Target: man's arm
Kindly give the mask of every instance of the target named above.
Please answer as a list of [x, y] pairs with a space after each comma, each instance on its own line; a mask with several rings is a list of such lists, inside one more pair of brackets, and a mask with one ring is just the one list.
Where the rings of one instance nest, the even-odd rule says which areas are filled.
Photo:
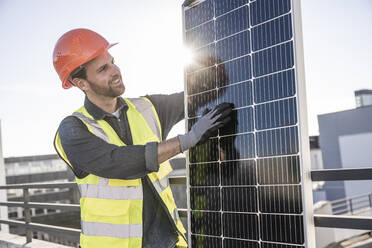
[[180, 153], [181, 153], [180, 143], [178, 137], [176, 137], [160, 142], [158, 146], [158, 163], [160, 164], [166, 161]]
[[227, 123], [230, 119], [229, 115], [232, 109], [229, 104], [221, 104], [204, 116], [199, 119], [188, 133], [159, 143], [155, 142], [151, 142], [144, 145], [117, 146], [106, 142], [88, 131], [87, 127], [77, 118], [71, 116], [64, 119], [59, 128], [59, 134], [62, 146], [68, 158], [75, 170], [79, 170], [105, 178], [124, 179], [132, 179], [144, 177], [149, 173], [158, 171], [159, 164], [188, 149], [202, 142], [206, 141], [213, 132]]

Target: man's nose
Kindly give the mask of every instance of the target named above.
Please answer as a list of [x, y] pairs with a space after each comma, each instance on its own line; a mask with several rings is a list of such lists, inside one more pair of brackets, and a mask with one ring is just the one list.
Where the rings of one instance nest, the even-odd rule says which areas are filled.
[[112, 76], [119, 74], [121, 73], [119, 72], [121, 72], [119, 67], [117, 65], [113, 64], [111, 67], [111, 75], [114, 75]]

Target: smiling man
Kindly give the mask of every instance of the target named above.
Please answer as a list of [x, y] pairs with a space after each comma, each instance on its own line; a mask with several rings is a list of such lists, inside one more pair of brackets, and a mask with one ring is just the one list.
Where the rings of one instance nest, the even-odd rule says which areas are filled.
[[166, 140], [168, 134], [173, 125], [184, 118], [184, 93], [179, 93], [168, 95], [149, 95], [145, 97], [128, 99], [121, 97], [125, 90], [121, 73], [113, 58], [107, 50], [115, 44], [110, 44], [100, 35], [88, 29], [75, 29], [66, 33], [57, 41], [53, 54], [53, 64], [62, 82], [62, 88], [67, 89], [73, 86], [78, 87], [85, 95], [84, 105], [62, 121], [56, 134], [54, 144], [57, 152], [74, 172], [81, 196], [80, 202], [81, 210], [81, 230], [80, 245], [84, 248], [126, 248], [153, 247], [160, 248], [187, 247], [184, 228], [181, 223], [169, 184], [168, 177], [172, 169], [168, 160], [179, 153], [204, 142], [219, 128], [229, 122], [232, 105], [225, 103], [218, 105], [199, 119], [188, 133]]

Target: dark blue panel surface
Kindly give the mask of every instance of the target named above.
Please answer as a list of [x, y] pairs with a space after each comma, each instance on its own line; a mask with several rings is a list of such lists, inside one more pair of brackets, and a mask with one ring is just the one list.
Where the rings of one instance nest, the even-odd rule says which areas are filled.
[[252, 89], [252, 83], [249, 81], [245, 81], [247, 82], [244, 82], [227, 87], [221, 88], [218, 91], [218, 98], [217, 103], [228, 102], [233, 103], [235, 108], [237, 108], [249, 106], [253, 104]]
[[291, 14], [286, 15], [274, 20], [255, 27], [252, 30], [252, 43], [253, 51], [255, 51], [284, 42], [292, 38], [292, 29]]
[[219, 41], [216, 45], [216, 55], [219, 63], [228, 60], [245, 55], [250, 53], [250, 34], [249, 30], [239, 33], [238, 34]]
[[198, 70], [209, 67], [216, 64], [215, 48], [215, 44], [213, 42], [212, 44], [197, 50], [194, 53], [194, 60], [197, 62], [190, 64], [187, 68], [187, 72], [190, 73], [195, 71]]
[[249, 55], [244, 57], [224, 63], [219, 65], [218, 67], [217, 76], [218, 86], [221, 87], [232, 84], [244, 81], [251, 79], [251, 58]]
[[254, 79], [254, 89], [255, 103], [260, 103], [273, 100], [287, 97], [292, 96], [296, 93], [295, 86], [295, 82], [294, 69], [285, 71], [267, 76], [256, 79]]
[[189, 150], [189, 154], [190, 162], [193, 163], [209, 162], [216, 161], [219, 159], [218, 148], [218, 140], [215, 138], [209, 140], [205, 143], [201, 145], [199, 145]]
[[217, 163], [207, 163], [205, 164], [190, 164], [189, 167], [189, 171], [190, 185], [193, 186], [218, 186], [220, 183], [219, 168], [219, 164]]
[[297, 117], [296, 98], [288, 98], [290, 99], [281, 100], [255, 106], [255, 121], [256, 129], [260, 130], [279, 127], [294, 125], [297, 123]]
[[255, 161], [253, 160], [243, 160], [239, 161], [221, 162], [221, 176], [222, 184], [223, 186], [236, 185], [255, 185], [256, 183], [256, 170]]
[[253, 114], [253, 110], [252, 106], [247, 108], [233, 110], [232, 117], [232, 121], [229, 123], [224, 127], [220, 129], [220, 136], [228, 135], [237, 134], [248, 132], [252, 132], [254, 128]]
[[258, 218], [256, 214], [243, 214], [227, 213], [223, 213], [223, 235], [226, 237], [246, 239], [257, 240], [258, 238]]
[[191, 229], [192, 233], [199, 234], [210, 235], [219, 236], [222, 234], [221, 229], [221, 213], [217, 212], [194, 211], [193, 211], [191, 213], [191, 224], [192, 222]]
[[279, 244], [271, 243], [267, 243], [261, 242], [261, 248], [306, 248], [303, 246], [299, 246]]
[[186, 29], [189, 29], [207, 21], [212, 19], [214, 16], [214, 7], [213, 0], [207, 0], [196, 6], [185, 11], [185, 25]]
[[294, 64], [293, 46], [292, 42], [288, 42], [281, 45], [263, 50], [259, 52], [253, 54], [253, 66], [254, 76], [257, 77], [267, 74], [290, 68], [292, 68]]
[[241, 212], [257, 212], [258, 209], [257, 204], [257, 189], [254, 187], [226, 187], [222, 189], [222, 211]]
[[243, 31], [249, 28], [249, 10], [248, 6], [244, 6], [244, 7], [238, 9], [234, 11], [222, 16], [217, 18], [215, 23], [216, 29], [216, 40], [218, 40], [236, 33], [242, 31]]
[[294, 49], [291, 4], [291, 0], [208, 0], [185, 12], [185, 40], [194, 52], [194, 63], [186, 69], [186, 80], [188, 123], [189, 130], [206, 109], [211, 109], [216, 105], [223, 102], [233, 103], [232, 122], [215, 132], [207, 143], [189, 149], [189, 196], [191, 212], [191, 247], [216, 248], [293, 248], [293, 244], [298, 244], [297, 248], [304, 248], [302, 192], [299, 147]]
[[198, 27], [187, 32], [186, 33], [186, 45], [191, 48], [194, 49], [201, 47], [213, 42], [215, 38], [214, 24], [213, 20], [209, 22], [204, 24]]
[[237, 135], [225, 137], [220, 138], [220, 158], [222, 161], [227, 160], [232, 160], [252, 158], [254, 157], [255, 151], [254, 136], [252, 133], [248, 133], [250, 134]]
[[301, 185], [277, 185], [275, 186], [259, 186], [259, 200], [260, 212], [267, 213], [287, 213], [302, 214], [302, 202]]
[[216, 88], [216, 68], [217, 67], [214, 66], [189, 74], [187, 76], [187, 94], [190, 95], [203, 92], [206, 91]]
[[258, 132], [256, 134], [257, 156], [261, 157], [274, 156], [278, 155], [297, 154], [298, 152], [298, 134], [297, 127], [290, 127], [288, 128], [284, 128], [266, 131]]
[[248, 0], [217, 0], [219, 1], [215, 1], [215, 15], [218, 16], [219, 16], [225, 13], [241, 6], [248, 3]]
[[269, 158], [257, 159], [257, 163], [258, 179], [260, 185], [277, 184], [297, 184], [301, 182], [300, 163], [299, 156], [287, 156], [283, 157], [277, 157]]
[[222, 239], [220, 238], [206, 236], [196, 235], [191, 235], [191, 243], [193, 248], [222, 248]]
[[264, 241], [269, 241], [289, 243], [296, 244], [304, 244], [304, 235], [303, 228], [294, 228], [297, 227], [303, 227], [303, 216], [295, 215], [276, 215], [262, 214], [260, 216], [261, 222], [260, 220], [261, 226], [261, 239]]
[[190, 188], [191, 205], [191, 209], [196, 210], [206, 210], [219, 211], [221, 208], [221, 204], [220, 206], [221, 201], [220, 196], [220, 191], [218, 187], [198, 188], [192, 188], [194, 187]]
[[259, 0], [250, 4], [251, 24], [253, 26], [271, 19], [284, 14], [290, 11], [291, 7], [290, 6], [290, 0]]
[[191, 118], [197, 116], [201, 116], [205, 110], [206, 108], [211, 109], [216, 105], [217, 97], [217, 90], [212, 90], [214, 91], [210, 91], [195, 95], [189, 96], [188, 99], [189, 102], [188, 107], [188, 117]]
[[259, 244], [258, 242], [246, 241], [234, 239], [224, 239], [223, 243], [224, 247], [225, 248], [259, 248]]

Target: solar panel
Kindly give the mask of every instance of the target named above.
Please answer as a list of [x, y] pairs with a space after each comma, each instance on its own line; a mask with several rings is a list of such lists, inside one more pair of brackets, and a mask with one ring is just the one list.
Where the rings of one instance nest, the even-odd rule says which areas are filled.
[[194, 62], [185, 68], [185, 80], [186, 126], [188, 131], [205, 110], [223, 102], [230, 102], [234, 104], [233, 121], [205, 143], [189, 150], [187, 157], [188, 216], [188, 231], [189, 245], [193, 248], [230, 248], [234, 247], [251, 248], [272, 248], [315, 247], [314, 228], [312, 221], [312, 194], [311, 183], [307, 176], [309, 169], [309, 153], [306, 121], [306, 106], [303, 67], [300, 4], [300, 0], [206, 0], [193, 2], [191, 6], [183, 6], [184, 39], [186, 44], [194, 53]]

